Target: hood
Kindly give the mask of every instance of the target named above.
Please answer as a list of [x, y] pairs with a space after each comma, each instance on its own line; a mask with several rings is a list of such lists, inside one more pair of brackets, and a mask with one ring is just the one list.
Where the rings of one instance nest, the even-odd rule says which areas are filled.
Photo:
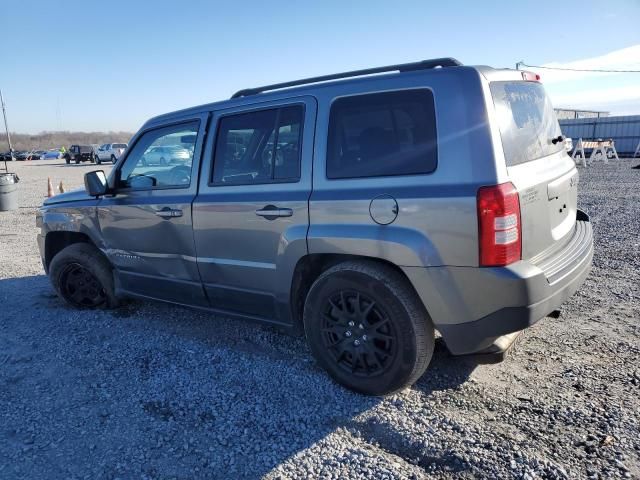
[[44, 206], [66, 202], [94, 200], [96, 197], [89, 196], [84, 189], [78, 189], [74, 190], [60, 194], [55, 195], [46, 199], [43, 203]]

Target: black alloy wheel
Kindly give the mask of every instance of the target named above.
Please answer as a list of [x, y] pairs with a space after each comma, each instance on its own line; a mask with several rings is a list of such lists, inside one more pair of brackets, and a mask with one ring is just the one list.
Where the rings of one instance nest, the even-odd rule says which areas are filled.
[[322, 314], [322, 333], [323, 343], [333, 361], [344, 371], [353, 375], [363, 377], [370, 377], [382, 374], [388, 369], [397, 353], [397, 342], [395, 328], [388, 314], [371, 298], [359, 291], [341, 291], [326, 301]]
[[107, 296], [103, 287], [96, 277], [87, 269], [82, 265], [78, 263], [70, 263], [65, 267], [60, 276], [60, 293], [66, 301], [75, 306], [81, 308], [95, 308], [104, 305], [107, 300]]

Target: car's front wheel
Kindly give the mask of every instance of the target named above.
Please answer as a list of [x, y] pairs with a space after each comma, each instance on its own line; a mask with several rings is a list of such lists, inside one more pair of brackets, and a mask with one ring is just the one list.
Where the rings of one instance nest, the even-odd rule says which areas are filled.
[[111, 155], [111, 160], [112, 164], [115, 164], [117, 161], [117, 157], [116, 159], [115, 155]]
[[49, 277], [56, 292], [65, 302], [74, 307], [83, 309], [100, 308], [115, 308], [118, 304], [118, 300], [115, 294], [114, 282], [112, 270], [108, 261], [97, 248], [87, 243], [75, 243], [65, 248], [55, 255], [50, 265], [49, 272]]
[[425, 371], [431, 359], [434, 348], [434, 329], [427, 312], [406, 278], [392, 267], [372, 261], [349, 261], [337, 265], [324, 272], [313, 284], [306, 299], [303, 318], [305, 333], [311, 350], [318, 363], [339, 383], [353, 390], [370, 395], [386, 395], [412, 385]]

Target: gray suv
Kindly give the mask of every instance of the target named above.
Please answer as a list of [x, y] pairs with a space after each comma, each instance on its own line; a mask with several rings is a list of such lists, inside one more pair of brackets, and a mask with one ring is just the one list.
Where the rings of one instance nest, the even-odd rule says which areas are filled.
[[[101, 170], [85, 175], [85, 190], [58, 195], [46, 200], [38, 214], [38, 241], [44, 267], [61, 299], [78, 308], [113, 308], [126, 296], [158, 300], [200, 308], [234, 318], [260, 321], [306, 337], [317, 362], [338, 382], [363, 394], [388, 394], [412, 384], [423, 374], [432, 357], [436, 329], [453, 355], [504, 351], [518, 332], [555, 311], [581, 285], [590, 271], [593, 252], [592, 231], [588, 216], [577, 208], [578, 171], [567, 153], [555, 114], [538, 77], [531, 72], [464, 66], [451, 57], [326, 76], [244, 90], [227, 100], [158, 116], [144, 124], [107, 178]], [[153, 148], [169, 145], [188, 152], [188, 159], [176, 163], [150, 164], [144, 158]]]

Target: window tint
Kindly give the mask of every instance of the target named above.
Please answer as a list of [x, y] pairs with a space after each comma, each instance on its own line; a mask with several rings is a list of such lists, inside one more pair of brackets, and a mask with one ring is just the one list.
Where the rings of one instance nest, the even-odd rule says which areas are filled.
[[490, 88], [497, 114], [498, 122], [507, 166], [512, 166], [530, 161], [564, 150], [564, 142], [554, 144], [550, 141], [562, 134], [552, 105], [541, 84], [532, 82], [521, 82], [491, 82]]
[[327, 176], [332, 179], [380, 176], [422, 174], [434, 172], [437, 162], [437, 146], [433, 97], [429, 90], [411, 90], [407, 91], [363, 95], [339, 99], [334, 102], [331, 108], [327, 154]]
[[302, 126], [304, 114], [303, 106], [294, 106], [277, 109], [264, 110], [222, 117], [219, 124], [215, 150], [213, 179], [214, 183], [227, 184], [254, 184], [284, 181], [298, 181], [300, 174], [300, 153]]
[[121, 144], [112, 144], [112, 148], [127, 148], [127, 145], [125, 144], [119, 143]]
[[119, 188], [147, 189], [155, 187], [188, 187], [191, 182], [191, 171], [194, 148], [200, 122], [192, 122], [187, 124], [174, 125], [147, 132], [138, 140], [128, 155], [119, 175]]

